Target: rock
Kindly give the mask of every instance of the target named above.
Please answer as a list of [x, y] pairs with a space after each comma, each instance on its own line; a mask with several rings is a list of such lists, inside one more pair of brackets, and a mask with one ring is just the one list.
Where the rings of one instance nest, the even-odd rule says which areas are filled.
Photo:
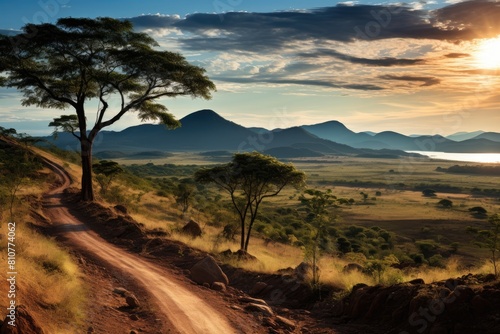
[[140, 304], [137, 298], [133, 294], [129, 293], [125, 298], [125, 300], [128, 306], [132, 308], [135, 308], [140, 306]]
[[425, 281], [423, 279], [419, 278], [409, 281], [410, 284], [415, 285], [420, 285], [425, 284]]
[[221, 256], [228, 257], [232, 256], [233, 252], [232, 253], [231, 249], [228, 249], [219, 253]]
[[241, 249], [234, 253], [233, 254], [237, 256], [238, 260], [243, 261], [256, 261], [257, 259], [256, 257], [248, 253], [247, 251]]
[[226, 286], [229, 285], [229, 281], [226, 275], [218, 265], [213, 257], [208, 256], [203, 259], [195, 264], [190, 271], [190, 275], [192, 280], [201, 285], [208, 283], [210, 287], [214, 282], [223, 282]]
[[170, 234], [162, 228], [155, 228], [153, 229], [148, 231], [147, 234], [151, 236], [158, 237], [168, 237]]
[[202, 230], [199, 224], [193, 220], [190, 220], [182, 229], [182, 233], [183, 233], [190, 236], [194, 238], [199, 237], [202, 235]]
[[257, 304], [261, 305], [268, 306], [267, 302], [265, 300], [261, 299], [254, 298], [248, 297], [240, 297], [238, 300], [243, 303], [250, 303]]
[[258, 294], [268, 287], [268, 284], [264, 282], [257, 282], [252, 288], [249, 292], [250, 295], [256, 295]]
[[277, 270], [277, 273], [281, 275], [292, 275], [294, 271], [295, 270], [291, 267], [286, 267], [288, 268], [285, 268]]
[[344, 273], [349, 273], [353, 271], [356, 271], [363, 272], [364, 269], [363, 266], [360, 265], [356, 263], [350, 263], [346, 265], [345, 265], [342, 271]]
[[276, 321], [282, 326], [290, 330], [294, 330], [296, 326], [294, 322], [281, 316], [276, 316]]
[[473, 311], [477, 314], [482, 314], [488, 311], [489, 310], [491, 310], [492, 306], [491, 302], [479, 295], [476, 295], [472, 298], [471, 303]]
[[139, 320], [139, 319], [138, 315], [134, 314], [132, 314], [128, 317], [132, 320], [135, 321]]
[[138, 332], [134, 330], [132, 330], [128, 333], [131, 334], [138, 334]]
[[242, 311], [244, 310], [240, 307], [236, 305], [231, 305], [230, 308], [234, 310]]
[[15, 310], [15, 326], [8, 325], [11, 320], [8, 314], [5, 319], [0, 329], [0, 334], [44, 334], [46, 333], [23, 305], [18, 305]]
[[225, 291], [226, 289], [226, 285], [224, 283], [220, 282], [215, 282], [211, 285], [211, 289], [217, 291]]
[[265, 305], [252, 303], [249, 303], [249, 304], [245, 306], [245, 310], [251, 312], [256, 312], [261, 313], [266, 316], [268, 316], [270, 317], [274, 315], [274, 313], [270, 307]]
[[114, 209], [119, 212], [125, 214], [129, 213], [128, 212], [127, 208], [125, 206], [121, 205], [118, 205], [114, 206]]
[[95, 329], [91, 326], [89, 326], [87, 330], [87, 334], [90, 334], [95, 332]]
[[[309, 281], [312, 279], [313, 275], [313, 268], [311, 264], [305, 262], [301, 262], [294, 270], [294, 273], [298, 280], [304, 282]], [[316, 265], [316, 270], [319, 271], [319, 269]]]
[[125, 288], [119, 287], [113, 289], [113, 293], [117, 294], [123, 297], [125, 297], [128, 293], [128, 292]]

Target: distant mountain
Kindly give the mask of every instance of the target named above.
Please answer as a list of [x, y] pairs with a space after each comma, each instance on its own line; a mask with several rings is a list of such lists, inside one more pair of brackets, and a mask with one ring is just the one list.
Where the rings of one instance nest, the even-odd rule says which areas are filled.
[[446, 138], [451, 140], [458, 141], [462, 141], [475, 138], [476, 137], [484, 133], [484, 131], [476, 131], [472, 132], [458, 132], [451, 135], [446, 136]]
[[500, 133], [492, 132], [484, 132], [473, 138], [471, 139], [484, 139], [496, 142], [500, 142]]
[[373, 136], [377, 134], [376, 132], [370, 131], [364, 131], [360, 133], [362, 133], [369, 134], [367, 135]]
[[318, 124], [301, 126], [303, 129], [321, 138], [358, 148], [381, 149], [388, 148], [392, 148], [392, 146], [388, 144], [375, 139], [376, 133], [372, 132], [363, 132], [357, 133], [350, 130], [341, 123], [337, 121], [331, 121]]
[[[212, 110], [201, 110], [186, 116], [180, 120], [182, 127], [169, 131], [164, 125], [144, 124], [127, 128], [120, 132], [108, 131], [101, 131], [94, 144], [93, 151], [96, 156], [102, 158], [116, 158], [124, 156], [146, 159], [162, 156], [164, 152], [186, 151], [207, 152], [222, 152], [253, 151], [268, 152], [280, 157], [318, 157], [324, 155], [340, 155], [388, 157], [388, 158], [411, 155], [403, 151], [481, 152], [500, 152], [500, 146], [498, 142], [483, 138], [466, 140], [458, 142], [439, 136], [420, 136], [414, 138], [390, 131], [383, 132], [372, 135], [365, 133], [355, 133], [337, 121], [270, 131], [263, 128], [246, 128], [222, 117]], [[56, 141], [51, 137], [44, 138], [61, 148], [71, 150], [79, 150], [79, 143], [71, 134], [61, 133]], [[494, 139], [499, 134], [483, 134]]]
[[[411, 151], [428, 151], [451, 152], [476, 153], [500, 153], [500, 133], [485, 133], [481, 131], [459, 133], [446, 137], [439, 135], [418, 135], [408, 136], [392, 131], [385, 131], [371, 135], [365, 132], [356, 133], [350, 130], [341, 123], [337, 121], [332, 121], [313, 125], [302, 126], [304, 129], [321, 138], [351, 146], [355, 148], [364, 149], [374, 149], [378, 150], [387, 149]], [[475, 139], [483, 139], [487, 141], [478, 141]], [[456, 138], [456, 141], [450, 138]]]

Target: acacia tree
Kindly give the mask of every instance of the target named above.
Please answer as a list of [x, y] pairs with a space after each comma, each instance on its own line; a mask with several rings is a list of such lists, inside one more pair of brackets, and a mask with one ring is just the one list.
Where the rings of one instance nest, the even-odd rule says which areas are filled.
[[[62, 18], [55, 24], [26, 24], [22, 33], [16, 36], [0, 36], [0, 75], [0, 85], [18, 88], [23, 94], [22, 105], [61, 109], [73, 109], [75, 113], [72, 117], [63, 116], [51, 123], [57, 129], [69, 130], [80, 142], [82, 166], [82, 200], [93, 200], [92, 177], [92, 145], [99, 131], [117, 121], [128, 112], [136, 112], [141, 121], [156, 120], [174, 129], [180, 124], [157, 100], [162, 97], [191, 96], [209, 99], [215, 86], [205, 75], [204, 69], [189, 64], [181, 54], [154, 49], [159, 45], [147, 34], [134, 32], [132, 22], [106, 18], [91, 19], [81, 18]], [[89, 125], [89, 103], [96, 108], [94, 126]]]
[[124, 172], [123, 168], [116, 162], [107, 160], [102, 160], [97, 163], [93, 164], [93, 170], [97, 176], [97, 180], [101, 187], [101, 191], [103, 195], [107, 192], [113, 180], [120, 174]]
[[488, 221], [489, 225], [486, 229], [480, 230], [476, 228], [468, 227], [467, 231], [474, 234], [476, 238], [476, 246], [487, 249], [490, 253], [490, 260], [493, 266], [494, 274], [497, 277], [499, 277], [498, 261], [498, 254], [500, 251], [500, 214], [494, 214], [489, 217]]
[[206, 169], [201, 169], [195, 173], [195, 181], [202, 183], [213, 183], [230, 195], [231, 202], [240, 220], [241, 234], [240, 244], [241, 250], [247, 252], [252, 229], [254, 223], [257, 217], [260, 204], [264, 199], [278, 195], [284, 187], [289, 185], [299, 187], [303, 185], [305, 180], [305, 174], [295, 169], [293, 165], [280, 162], [276, 158], [256, 152], [251, 153], [238, 153], [234, 155], [232, 161], [227, 164]]

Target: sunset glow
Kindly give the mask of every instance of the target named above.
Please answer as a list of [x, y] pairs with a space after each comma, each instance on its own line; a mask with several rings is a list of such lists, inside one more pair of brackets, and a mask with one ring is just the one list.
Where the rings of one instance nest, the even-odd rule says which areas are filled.
[[486, 40], [481, 43], [479, 49], [476, 54], [476, 59], [480, 68], [491, 69], [500, 68], [500, 37]]

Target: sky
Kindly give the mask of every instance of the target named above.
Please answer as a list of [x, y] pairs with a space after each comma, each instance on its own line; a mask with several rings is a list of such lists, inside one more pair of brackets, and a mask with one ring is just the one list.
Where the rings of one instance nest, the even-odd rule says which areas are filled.
[[[191, 63], [204, 67], [218, 88], [211, 100], [183, 98], [161, 100], [178, 119], [199, 109], [212, 109], [227, 119], [247, 127], [280, 128], [338, 120], [355, 132], [368, 131], [378, 132], [389, 130], [407, 134], [450, 134], [458, 132], [479, 130], [500, 132], [500, 6], [500, 2], [490, 1], [425, 0], [404, 3], [371, 1], [322, 1], [201, 0], [181, 1], [153, 0], [87, 1], [67, 0], [0, 0], [0, 33], [14, 33], [27, 23], [55, 23], [60, 17], [112, 17], [132, 21], [136, 30], [148, 33], [159, 42], [160, 48], [181, 53]], [[21, 107], [19, 93], [11, 89], [0, 88], [0, 125], [35, 135], [50, 134], [48, 123], [64, 111]], [[108, 129], [119, 130], [140, 123], [134, 114], [130, 114]]]

